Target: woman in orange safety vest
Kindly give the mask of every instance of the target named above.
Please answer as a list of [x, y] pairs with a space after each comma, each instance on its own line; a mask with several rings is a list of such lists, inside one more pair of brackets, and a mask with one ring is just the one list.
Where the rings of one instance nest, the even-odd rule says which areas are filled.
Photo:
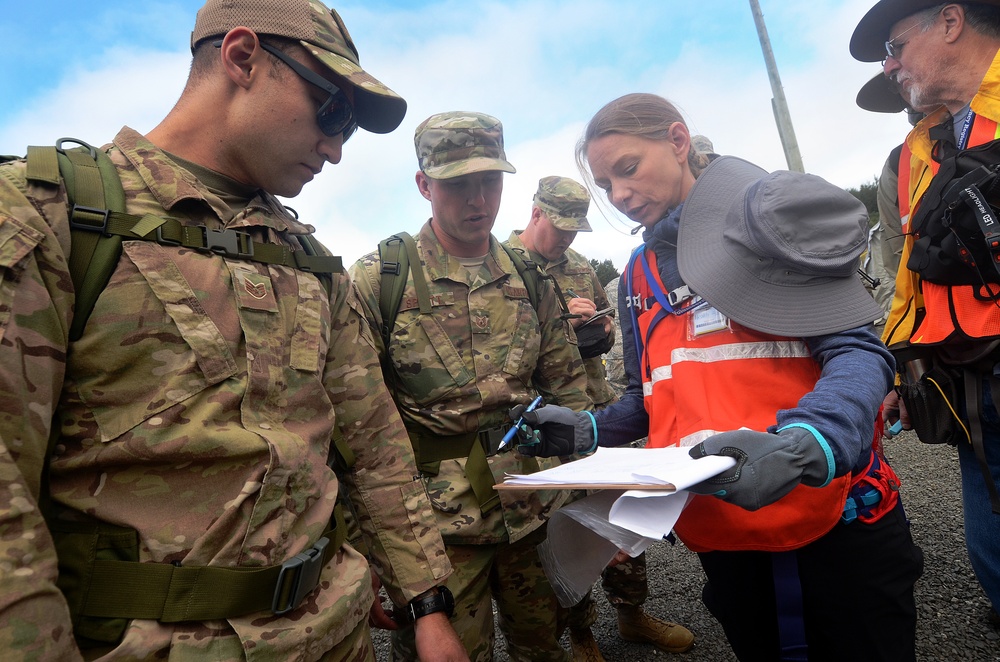
[[893, 383], [894, 362], [871, 325], [882, 314], [855, 273], [867, 237], [867, 212], [853, 196], [815, 176], [783, 171], [771, 173], [736, 157], [707, 158], [691, 148], [689, 132], [676, 108], [661, 96], [632, 93], [609, 103], [593, 117], [578, 148], [578, 160], [613, 206], [643, 228], [644, 245], [636, 250], [619, 284], [619, 310], [629, 387], [621, 401], [599, 412], [575, 412], [551, 405], [510, 414], [525, 421], [518, 431], [520, 452], [530, 455], [561, 455], [617, 445], [648, 435], [648, 446], [689, 446], [692, 458], [723, 454], [737, 460], [733, 468], [699, 485], [674, 528], [679, 538], [698, 554], [707, 579], [703, 597], [740, 660], [913, 660], [916, 615], [912, 587], [922, 571], [922, 555], [911, 538], [898, 493], [898, 479], [873, 445], [882, 430], [876, 423], [880, 402]]

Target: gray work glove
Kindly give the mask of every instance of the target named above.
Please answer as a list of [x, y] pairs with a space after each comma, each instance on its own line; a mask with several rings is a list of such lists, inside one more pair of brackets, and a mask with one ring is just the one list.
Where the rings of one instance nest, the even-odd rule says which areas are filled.
[[698, 494], [713, 495], [752, 512], [777, 501], [789, 493], [800, 483], [813, 487], [825, 486], [832, 477], [832, 458], [828, 461], [825, 450], [809, 430], [802, 427], [787, 427], [775, 434], [746, 430], [736, 430], [713, 435], [690, 450], [689, 454], [696, 459], [710, 455], [730, 456], [737, 460], [735, 467], [687, 489]]
[[517, 430], [518, 444], [517, 450], [523, 455], [547, 457], [589, 453], [596, 449], [597, 430], [593, 416], [588, 412], [576, 412], [570, 409], [555, 405], [544, 405], [531, 412], [525, 412], [526, 406], [519, 405], [510, 410], [509, 417], [516, 423], [523, 415], [523, 421]]

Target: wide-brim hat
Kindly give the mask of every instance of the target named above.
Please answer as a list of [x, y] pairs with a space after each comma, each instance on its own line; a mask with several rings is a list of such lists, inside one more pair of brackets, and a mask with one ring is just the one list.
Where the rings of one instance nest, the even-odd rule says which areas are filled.
[[[850, 54], [861, 62], [881, 62], [886, 58], [885, 43], [889, 39], [891, 27], [899, 21], [920, 11], [943, 4], [940, 0], [879, 0], [865, 15], [858, 24], [850, 40]], [[1000, 0], [975, 0], [976, 4], [1000, 5]]]
[[856, 101], [857, 105], [864, 110], [881, 113], [897, 113], [907, 109], [906, 105], [895, 83], [883, 74], [879, 73], [863, 85], [857, 94]]
[[360, 66], [358, 51], [342, 19], [336, 11], [328, 8], [318, 0], [209, 0], [198, 12], [194, 29], [191, 36], [191, 49], [206, 38], [223, 36], [232, 29], [241, 26], [249, 28], [260, 35], [273, 35], [296, 40], [326, 67], [348, 81], [354, 92], [353, 104], [355, 120], [361, 128], [374, 133], [388, 133], [397, 128], [404, 118], [407, 106], [406, 101], [388, 87], [373, 77]]
[[784, 171], [769, 172], [737, 157], [723, 156], [714, 160], [698, 177], [682, 207], [677, 251], [679, 272], [685, 283], [727, 317], [753, 330], [785, 336], [806, 337], [829, 334], [867, 325], [882, 316], [882, 310], [866, 290], [856, 272], [867, 241], [868, 215], [864, 205], [848, 192], [814, 175]]

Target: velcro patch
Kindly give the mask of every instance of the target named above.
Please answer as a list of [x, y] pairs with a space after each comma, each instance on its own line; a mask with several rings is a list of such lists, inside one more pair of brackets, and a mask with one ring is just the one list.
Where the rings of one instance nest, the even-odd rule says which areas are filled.
[[524, 287], [516, 287], [505, 283], [502, 287], [505, 297], [513, 299], [528, 299], [528, 290]]
[[[431, 294], [429, 298], [432, 307], [446, 306], [450, 306], [454, 304], [454, 292], [445, 292], [440, 294]], [[404, 311], [408, 310], [419, 309], [419, 299], [415, 296], [406, 296], [404, 295], [401, 300], [399, 311]]]

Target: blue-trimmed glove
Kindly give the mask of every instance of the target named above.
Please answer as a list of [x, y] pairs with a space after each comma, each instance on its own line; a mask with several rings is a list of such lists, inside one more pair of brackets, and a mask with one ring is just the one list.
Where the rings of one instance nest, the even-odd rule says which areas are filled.
[[691, 449], [689, 454], [696, 459], [710, 455], [730, 456], [737, 460], [735, 467], [687, 489], [698, 494], [713, 495], [753, 512], [777, 501], [789, 493], [800, 483], [813, 487], [821, 487], [829, 483], [833, 476], [834, 463], [832, 454], [822, 436], [810, 427], [788, 426], [773, 434], [747, 430], [737, 430], [715, 434]]
[[512, 421], [516, 422], [523, 417], [523, 422], [517, 428], [518, 445], [517, 449], [522, 455], [547, 457], [589, 453], [595, 450], [597, 445], [597, 429], [593, 416], [588, 412], [576, 412], [568, 408], [555, 405], [544, 405], [531, 412], [525, 412], [526, 406], [519, 405], [510, 410], [509, 415]]

